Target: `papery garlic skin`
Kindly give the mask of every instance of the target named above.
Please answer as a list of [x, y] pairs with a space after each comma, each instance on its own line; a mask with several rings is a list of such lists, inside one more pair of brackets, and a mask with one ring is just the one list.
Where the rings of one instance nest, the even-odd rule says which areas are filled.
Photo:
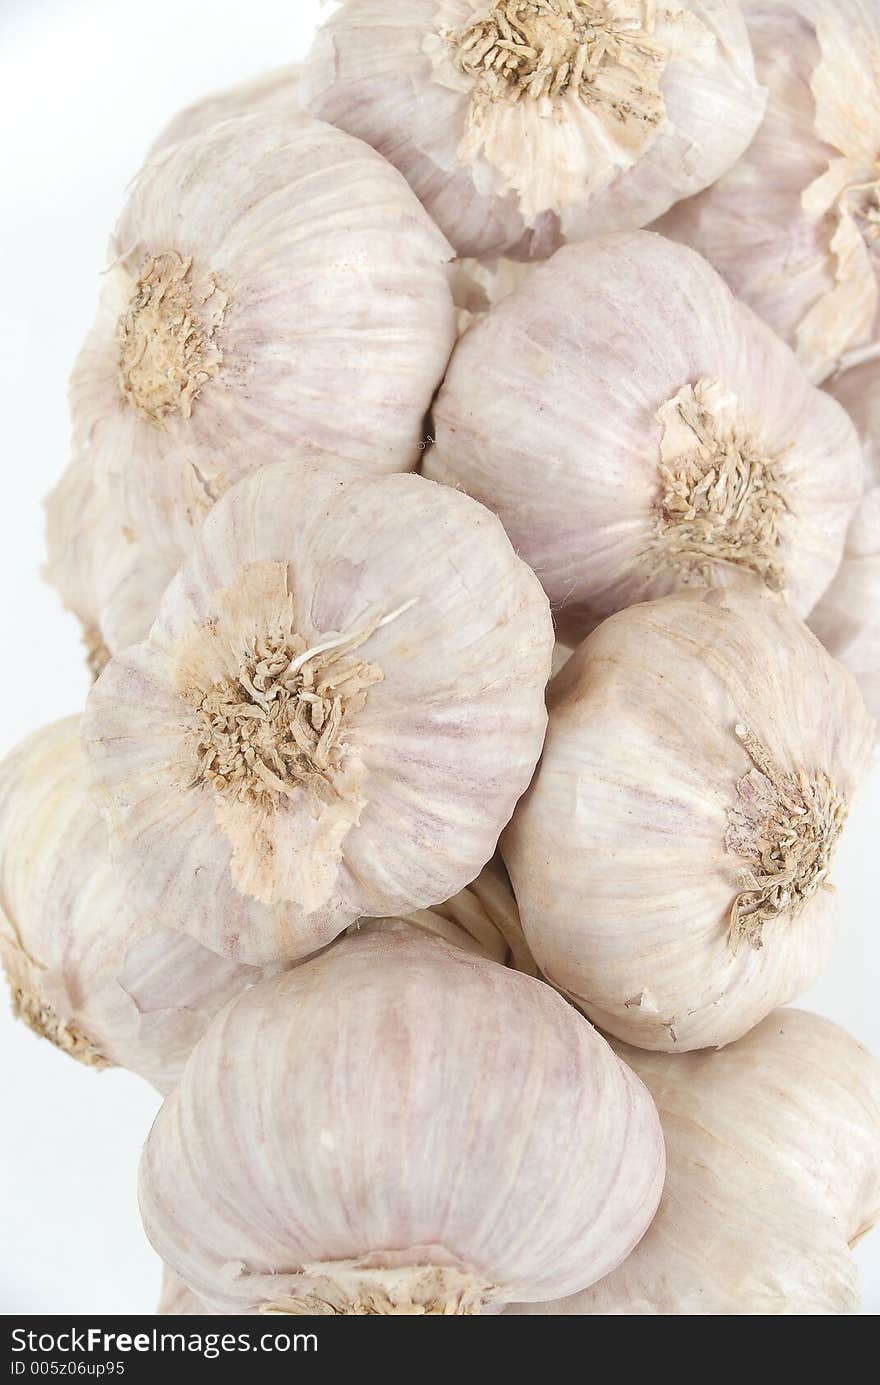
[[525, 940], [519, 913], [506, 871], [500, 857], [494, 857], [472, 883], [450, 899], [429, 909], [417, 911], [398, 919], [361, 920], [348, 931], [354, 935], [400, 927], [406, 931], [414, 929], [484, 958], [535, 977], [539, 972]]
[[169, 1089], [210, 1018], [231, 998], [260, 975], [254, 969], [230, 963], [137, 910], [109, 866], [106, 825], [90, 797], [78, 718], [68, 718], [35, 732], [0, 763], [0, 955], [16, 1013], [32, 1030], [91, 1067], [117, 1065], [136, 1071], [163, 1092]]
[[758, 76], [769, 92], [767, 115], [752, 145], [728, 174], [694, 199], [674, 207], [657, 228], [703, 252], [724, 275], [733, 289], [795, 347], [814, 381], [820, 381], [867, 350], [880, 348], [880, 14], [870, 0], [749, 0], [743, 6], [754, 50]]
[[570, 658], [573, 652], [573, 648], [558, 638], [554, 647], [552, 667], [552, 675], [555, 676], [563, 668]]
[[880, 720], [880, 359], [851, 368], [829, 382], [827, 388], [852, 416], [863, 443], [868, 471], [868, 488], [848, 532], [842, 563], [830, 586], [808, 618], [810, 626], [834, 656], [855, 675], [867, 705], [874, 716]]
[[280, 114], [297, 113], [302, 110], [298, 98], [299, 70], [298, 64], [271, 70], [249, 80], [213, 93], [182, 109], [167, 123], [151, 146], [150, 154], [155, 155], [168, 146], [190, 138], [227, 119], [263, 112], [272, 112]]
[[[318, 116], [367, 141], [400, 169], [460, 256], [543, 259], [565, 241], [645, 225], [674, 203], [711, 183], [735, 162], [755, 133], [764, 110], [764, 94], [757, 82], [740, 6], [732, 0], [659, 0], [659, 4], [630, 0], [499, 0], [475, 9], [470, 0], [350, 0], [324, 24], [302, 69], [302, 102]], [[518, 45], [518, 56], [502, 69], [497, 59], [508, 42]]]
[[[241, 476], [294, 452], [318, 458], [342, 454], [367, 475], [414, 469], [422, 455], [424, 418], [457, 333], [446, 264], [453, 253], [395, 169], [359, 141], [292, 110], [224, 121], [164, 149], [148, 161], [133, 187], [113, 237], [98, 316], [72, 373], [71, 398], [74, 432], [71, 472], [49, 499], [49, 574], [68, 606], [99, 631], [112, 652], [146, 636], [162, 592], [191, 548], [194, 531], [217, 498]], [[72, 546], [65, 539], [84, 520], [88, 525]], [[121, 569], [130, 580], [120, 583], [105, 576]]]
[[457, 313], [459, 333], [463, 332], [478, 318], [497, 302], [510, 294], [524, 282], [531, 269], [530, 264], [501, 257], [493, 260], [457, 259], [452, 264], [452, 291]]
[[548, 689], [549, 725], [541, 765], [501, 842], [528, 941], [541, 971], [605, 1031], [643, 1048], [676, 1051], [728, 1044], [812, 984], [825, 964], [835, 931], [832, 858], [853, 797], [870, 766], [875, 728], [852, 678], [777, 600], [730, 590], [680, 594], [627, 610], [607, 620], [578, 649]]
[[171, 1315], [175, 1316], [192, 1315], [215, 1315], [214, 1310], [210, 1308], [194, 1295], [177, 1275], [166, 1266], [163, 1271], [162, 1286], [159, 1302], [156, 1311], [156, 1315]]
[[[226, 1008], [197, 1047], [178, 1086], [157, 1117], [143, 1153], [139, 1200], [147, 1234], [161, 1257], [209, 1306], [226, 1313], [465, 1314], [496, 1311], [511, 1298], [533, 1300], [593, 1281], [629, 1253], [651, 1221], [663, 1183], [663, 1151], [656, 1111], [645, 1090], [594, 1030], [544, 984], [430, 938], [393, 933], [344, 939], [320, 958], [257, 986]], [[230, 1140], [229, 1131], [263, 1131], [260, 1140]]]
[[859, 1310], [858, 1276], [851, 1248], [880, 1218], [880, 1064], [854, 1039], [826, 1019], [799, 1010], [774, 1011], [750, 1034], [722, 1051], [669, 1057], [615, 1044], [615, 1051], [642, 1079], [658, 1103], [667, 1149], [667, 1177], [657, 1217], [633, 1254], [612, 1274], [579, 1295], [552, 1303], [512, 1305], [508, 1314], [591, 1315], [848, 1315]]
[[361, 916], [399, 916], [446, 900], [471, 881], [490, 857], [537, 763], [546, 724], [545, 693], [554, 639], [548, 605], [537, 579], [515, 555], [497, 519], [469, 498], [417, 476], [362, 477], [355, 467], [304, 462], [277, 464], [238, 483], [217, 505], [204, 523], [193, 557], [167, 591], [149, 640], [113, 658], [89, 697], [84, 724], [97, 792], [102, 797], [120, 870], [133, 894], [164, 919], [224, 955], [254, 964], [308, 955]]
[[789, 349], [731, 293], [716, 272], [695, 253], [645, 231], [563, 249], [475, 323], [459, 341], [433, 411], [435, 444], [425, 457], [424, 474], [464, 489], [499, 514], [517, 550], [535, 570], [553, 604], [562, 639], [574, 643], [609, 613], [683, 587], [755, 582], [784, 593], [795, 612], [806, 616], [826, 588], [840, 562], [846, 530], [862, 492], [863, 467], [856, 430], [841, 408], [808, 381]]

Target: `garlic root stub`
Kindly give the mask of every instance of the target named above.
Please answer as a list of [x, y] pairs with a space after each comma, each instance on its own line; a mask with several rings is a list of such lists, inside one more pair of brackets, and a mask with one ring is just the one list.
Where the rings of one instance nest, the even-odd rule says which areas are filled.
[[552, 620], [539, 582], [515, 554], [498, 520], [470, 498], [414, 475], [362, 478], [352, 466], [282, 462], [240, 482], [217, 504], [203, 526], [193, 557], [168, 589], [149, 639], [112, 659], [89, 697], [83, 725], [97, 789], [108, 818], [114, 855], [127, 888], [166, 921], [227, 957], [257, 965], [308, 955], [362, 916], [400, 916], [445, 901], [474, 879], [490, 856], [537, 764], [546, 725], [544, 697], [553, 648]]
[[90, 795], [78, 718], [69, 718], [35, 732], [0, 763], [0, 954], [14, 1011], [33, 1031], [73, 1057], [96, 1069], [118, 1064], [140, 1074], [160, 1090], [169, 1090], [209, 1019], [233, 996], [260, 976], [255, 969], [225, 961], [182, 934], [172, 932], [135, 907], [109, 865], [107, 828]]
[[666, 1144], [667, 1176], [658, 1214], [639, 1246], [617, 1270], [583, 1293], [545, 1305], [517, 1304], [506, 1310], [510, 1314], [589, 1315], [846, 1315], [859, 1309], [858, 1275], [850, 1249], [880, 1218], [880, 1063], [849, 1035], [825, 1019], [802, 1011], [781, 1009], [768, 1016], [752, 1033], [720, 1052], [674, 1056], [646, 1053], [618, 1043], [614, 1051], [639, 1074], [658, 1104]]
[[875, 728], [853, 679], [776, 599], [717, 591], [676, 595], [614, 615], [583, 643], [549, 686], [549, 729], [540, 768], [501, 842], [528, 942], [542, 972], [606, 1031], [643, 1048], [675, 1051], [722, 1045], [739, 1038], [778, 1005], [802, 993], [820, 973], [832, 942], [836, 915], [831, 880], [834, 852], [854, 794], [870, 765]]
[[880, 719], [880, 358], [852, 368], [831, 380], [826, 387], [849, 412], [862, 440], [868, 471], [868, 488], [848, 531], [842, 564], [825, 594], [811, 613], [808, 623], [824, 644], [855, 676], [872, 715]]
[[663, 1151], [657, 1112], [645, 1089], [592, 1028], [544, 983], [461, 952], [438, 940], [393, 933], [344, 939], [319, 958], [257, 986], [226, 1008], [194, 1052], [179, 1084], [161, 1108], [146, 1145], [140, 1173], [140, 1203], [147, 1235], [162, 1258], [208, 1306], [225, 1313], [464, 1314], [498, 1311], [506, 1301], [550, 1298], [585, 1286], [615, 1267], [641, 1238], [655, 1211], [663, 1181]]
[[421, 456], [425, 416], [457, 334], [447, 266], [453, 252], [397, 171], [361, 142], [294, 110], [280, 114], [269, 111], [222, 122], [168, 146], [148, 161], [135, 183], [112, 240], [97, 318], [72, 375], [73, 456], [70, 473], [48, 499], [48, 574], [67, 604], [112, 652], [146, 637], [164, 588], [191, 549], [194, 532], [215, 501], [240, 477], [292, 454], [320, 458], [343, 455], [365, 475], [414, 470]]
[[704, 253], [738, 294], [796, 349], [811, 377], [818, 381], [880, 346], [880, 14], [872, 0], [747, 0], [743, 7], [754, 52], [758, 77], [768, 90], [767, 114], [752, 144], [731, 171], [699, 195], [675, 206], [656, 228]]
[[368, 142], [399, 168], [461, 256], [543, 259], [564, 241], [643, 225], [724, 173], [745, 149], [761, 121], [765, 97], [756, 79], [745, 25], [736, 0], [692, 0], [642, 4], [640, 0], [498, 0], [475, 9], [472, 0], [350, 0], [323, 25], [301, 70], [302, 101], [312, 112]]
[[790, 350], [747, 308], [736, 301], [718, 274], [699, 256], [652, 233], [641, 232], [565, 248], [471, 326], [458, 343], [434, 409], [434, 445], [425, 457], [424, 474], [466, 490], [499, 514], [517, 550], [542, 579], [567, 643], [584, 636], [598, 619], [631, 605], [689, 586], [748, 584], [783, 593], [797, 614], [806, 616], [829, 584], [841, 559], [846, 530], [863, 490], [863, 466], [856, 431], [840, 405], [809, 383]]

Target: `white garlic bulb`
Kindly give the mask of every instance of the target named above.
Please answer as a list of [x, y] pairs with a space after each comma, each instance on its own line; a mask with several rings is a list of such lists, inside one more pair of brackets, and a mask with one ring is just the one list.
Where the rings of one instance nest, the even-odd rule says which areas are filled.
[[151, 147], [150, 153], [155, 154], [170, 145], [199, 134], [224, 120], [265, 111], [287, 114], [299, 112], [299, 68], [295, 65], [270, 70], [257, 77], [213, 93], [179, 111], [162, 130]]
[[556, 610], [562, 636], [571, 643], [611, 612], [691, 584], [702, 586], [748, 580], [785, 593], [794, 610], [805, 617], [824, 591], [840, 563], [847, 526], [862, 493], [863, 465], [856, 430], [838, 404], [808, 382], [791, 352], [750, 310], [737, 303], [713, 268], [691, 251], [646, 231], [561, 249], [548, 264], [534, 268], [525, 284], [482, 316], [459, 341], [434, 410], [434, 445], [425, 457], [424, 474], [463, 488], [499, 514], [515, 547], [539, 576]]
[[586, 1286], [616, 1266], [640, 1239], [654, 1214], [664, 1179], [662, 1141], [656, 1109], [642, 1086], [594, 1030], [545, 984], [435, 940], [394, 932], [345, 939], [316, 960], [259, 984], [225, 1009], [194, 1051], [179, 1084], [163, 1105], [147, 1141], [141, 1166], [140, 1201], [146, 1231], [156, 1250], [197, 1296], [226, 1313], [467, 1314], [498, 1310], [506, 1301], [546, 1299]]
[[634, 1253], [612, 1274], [584, 1292], [559, 1302], [510, 1306], [508, 1314], [603, 1315], [842, 1315], [859, 1311], [858, 1276], [850, 1248], [880, 1219], [880, 1065], [863, 1047], [830, 1021], [801, 1011], [784, 1009], [771, 1014], [750, 1034], [723, 1051], [669, 1057], [615, 1044], [615, 1052], [640, 1075], [658, 1104], [667, 1150], [667, 1177], [657, 1217]]
[[830, 651], [855, 675], [871, 713], [880, 720], [880, 359], [854, 366], [829, 382], [827, 388], [846, 407], [857, 426], [864, 447], [868, 470], [868, 488], [848, 532], [842, 563], [832, 583], [808, 619], [810, 626]]
[[149, 639], [111, 660], [89, 697], [84, 723], [96, 783], [106, 809], [119, 866], [130, 890], [171, 927], [182, 929], [222, 954], [254, 964], [310, 954], [362, 915], [399, 916], [446, 900], [471, 881], [490, 857], [537, 763], [546, 724], [544, 697], [553, 647], [552, 621], [540, 583], [514, 553], [498, 520], [468, 497], [417, 476], [362, 477], [354, 466], [280, 462], [240, 482], [218, 503], [204, 524], [193, 557], [168, 589]]
[[312, 112], [367, 141], [399, 168], [461, 256], [509, 255], [518, 259], [543, 259], [565, 240], [641, 226], [661, 215], [672, 203], [708, 185], [733, 164], [751, 140], [763, 114], [765, 95], [756, 80], [747, 32], [736, 0], [499, 0], [476, 7], [471, 0], [350, 0], [325, 23], [301, 72], [301, 100]]
[[108, 865], [106, 826], [89, 796], [78, 718], [70, 718], [39, 730], [0, 763], [0, 955], [9, 983], [14, 1011], [30, 1028], [76, 1058], [93, 1067], [122, 1066], [139, 1073], [164, 1092], [174, 1083], [191, 1049], [212, 1015], [260, 973], [217, 957], [194, 941], [137, 912]]
[[725, 177], [695, 198], [674, 208], [657, 228], [703, 252], [724, 275], [731, 287], [795, 347], [813, 379], [821, 380], [865, 351], [880, 348], [880, 12], [873, 0], [746, 0], [744, 7], [759, 77], [769, 91], [767, 116], [749, 150]]
[[97, 484], [94, 469], [86, 458], [69, 466], [46, 502], [46, 532], [48, 559], [44, 573], [61, 595], [65, 606], [80, 622], [88, 667], [95, 679], [106, 665], [113, 649], [123, 649], [142, 638], [150, 627], [171, 574], [173, 558], [169, 553], [137, 538], [130, 526], [121, 524], [118, 499], [109, 488]]
[[627, 610], [602, 623], [551, 682], [548, 698], [550, 721], [541, 766], [501, 843], [528, 942], [541, 970], [607, 1032], [641, 1047], [671, 1051], [723, 1045], [743, 1035], [775, 1007], [795, 997], [818, 977], [833, 939], [835, 912], [829, 878], [835, 850], [853, 796], [870, 765], [875, 728], [852, 678], [778, 600], [730, 590], [680, 594]]
[[[71, 391], [74, 434], [73, 473], [49, 499], [49, 575], [69, 604], [113, 651], [147, 635], [161, 593], [191, 547], [193, 531], [218, 497], [239, 477], [288, 455], [345, 456], [367, 475], [415, 468], [421, 455], [424, 418], [457, 332], [447, 266], [452, 252], [398, 173], [365, 144], [291, 110], [224, 121], [160, 151], [139, 174], [114, 235], [98, 316], [73, 372]], [[106, 578], [120, 569], [130, 578], [123, 584]]]

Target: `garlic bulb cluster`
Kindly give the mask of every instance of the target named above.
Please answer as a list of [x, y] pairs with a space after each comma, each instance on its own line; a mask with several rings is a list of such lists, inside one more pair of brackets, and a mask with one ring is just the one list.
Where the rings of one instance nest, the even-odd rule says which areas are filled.
[[[828, 585], [841, 560], [846, 531], [862, 492], [863, 466], [857, 433], [841, 406], [808, 382], [789, 349], [732, 295], [717, 273], [694, 252], [644, 231], [562, 249], [545, 265], [534, 268], [523, 285], [487, 312], [460, 338], [434, 410], [434, 444], [422, 464], [426, 475], [461, 487], [499, 514], [515, 547], [540, 577], [568, 640], [581, 639], [597, 620], [624, 607], [691, 585], [757, 584], [785, 595], [796, 613], [806, 616]], [[638, 304], [638, 312], [622, 311], [621, 304]]]
[[108, 864], [106, 827], [89, 797], [78, 718], [69, 718], [36, 732], [0, 764], [0, 958], [8, 980], [14, 1012], [32, 1029], [73, 1057], [96, 1068], [119, 1064], [140, 1074], [164, 1092], [173, 1084], [192, 1048], [215, 1012], [260, 975], [254, 969], [228, 962], [183, 935], [169, 932], [162, 922], [136, 910]]
[[713, 589], [707, 593], [683, 593], [630, 609], [604, 622], [576, 651], [549, 688], [549, 729], [540, 768], [501, 843], [529, 944], [541, 970], [607, 1032], [643, 1048], [680, 1051], [730, 1043], [813, 982], [826, 960], [836, 921], [830, 879], [835, 850], [854, 794], [869, 767], [875, 729], [851, 676], [835, 663], [802, 623], [773, 597]]
[[811, 627], [825, 645], [855, 676], [872, 715], [880, 719], [880, 358], [852, 368], [831, 381], [827, 388], [847, 409], [859, 429], [868, 465], [868, 488], [848, 531], [842, 563], [830, 586], [808, 619]]
[[395, 169], [357, 140], [292, 110], [224, 121], [160, 151], [142, 170], [115, 231], [98, 316], [74, 369], [71, 391], [75, 449], [69, 475], [49, 500], [49, 577], [95, 638], [114, 651], [146, 636], [162, 592], [191, 547], [193, 532], [218, 497], [238, 478], [288, 455], [345, 456], [367, 475], [414, 469], [420, 457], [424, 416], [448, 359], [456, 328], [447, 264], [452, 252]]
[[867, 352], [880, 351], [880, 12], [873, 0], [747, 0], [744, 6], [759, 79], [769, 89], [767, 115], [749, 150], [728, 174], [698, 196], [675, 207], [657, 228], [701, 251], [722, 272], [736, 293], [758, 311], [798, 352], [812, 378], [818, 381]]
[[667, 1177], [658, 1215], [642, 1242], [619, 1269], [586, 1291], [558, 1302], [512, 1305], [508, 1314], [596, 1315], [844, 1315], [859, 1311], [858, 1281], [851, 1248], [880, 1218], [880, 1066], [863, 1047], [830, 1021], [796, 1010], [780, 1010], [769, 1016], [747, 1036], [723, 1051], [670, 1057], [615, 1044], [615, 1050], [641, 1077], [658, 1104], [666, 1143]]
[[112, 659], [90, 694], [83, 724], [96, 786], [106, 810], [119, 869], [132, 894], [166, 921], [228, 957], [254, 964], [307, 955], [362, 916], [399, 916], [446, 900], [471, 881], [494, 852], [500, 833], [534, 772], [546, 725], [544, 690], [550, 671], [554, 635], [547, 601], [537, 580], [515, 554], [498, 520], [468, 497], [414, 475], [364, 478], [353, 465], [280, 462], [241, 481], [220, 500], [204, 523], [192, 558], [168, 589], [149, 639]]
[[293, 115], [300, 112], [299, 93], [299, 66], [289, 66], [274, 69], [255, 78], [216, 92], [179, 111], [160, 132], [150, 149], [150, 154], [155, 155], [170, 145], [192, 137], [227, 119], [264, 112], [270, 112], [282, 115]]
[[460, 256], [544, 259], [564, 241], [647, 224], [679, 199], [698, 192], [730, 168], [752, 139], [764, 112], [764, 92], [757, 83], [745, 24], [736, 0], [497, 0], [475, 7], [471, 0], [350, 0], [324, 24], [301, 71], [301, 99], [316, 115], [369, 142], [402, 172]]
[[[193, 1052], [178, 1086], [163, 1105], [144, 1149], [139, 1199], [147, 1233], [161, 1257], [209, 1307], [228, 1313], [467, 1315], [574, 1292], [610, 1272], [638, 1242], [654, 1214], [663, 1182], [663, 1146], [656, 1110], [643, 1086], [590, 1026], [544, 984], [430, 939], [393, 933], [345, 939], [314, 961], [253, 987], [225, 1009]], [[259, 1131], [257, 1139], [230, 1139], [230, 1131]]]
[[865, 0], [340, 0], [304, 60], [211, 95], [180, 113], [157, 136], [114, 231], [96, 320], [72, 373], [73, 456], [48, 502], [48, 576], [81, 622], [93, 681], [82, 716], [44, 728], [0, 763], [0, 959], [19, 1018], [84, 1064], [130, 1068], [163, 1094], [139, 1167], [141, 1219], [165, 1269], [159, 1315], [833, 1315], [856, 1311], [851, 1243], [880, 1216], [880, 1067], [833, 1024], [779, 1009], [818, 978], [834, 941], [836, 849], [877, 745], [880, 655], [880, 7]]

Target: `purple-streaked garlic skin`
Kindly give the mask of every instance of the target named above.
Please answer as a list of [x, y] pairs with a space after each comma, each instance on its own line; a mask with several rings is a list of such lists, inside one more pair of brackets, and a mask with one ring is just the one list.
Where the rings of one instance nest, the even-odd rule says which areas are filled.
[[122, 1066], [136, 1072], [164, 1093], [175, 1083], [192, 1048], [210, 1019], [227, 1001], [261, 975], [255, 969], [228, 962], [139, 909], [119, 883], [109, 863], [106, 825], [90, 795], [78, 718], [70, 718], [40, 729], [15, 749], [0, 765], [0, 955], [15, 1012], [29, 1027], [67, 1053], [92, 1067]]
[[129, 889], [166, 920], [229, 958], [257, 965], [308, 955], [362, 916], [399, 916], [443, 902], [470, 883], [491, 856], [539, 757], [546, 724], [544, 697], [553, 648], [552, 620], [540, 583], [515, 554], [497, 518], [465, 495], [414, 475], [365, 478], [351, 465], [280, 463], [242, 481], [217, 504], [202, 528], [193, 557], [167, 591], [149, 640], [113, 658], [90, 695], [84, 725], [95, 785], [108, 819], [114, 856]]
[[74, 459], [48, 502], [49, 576], [67, 605], [115, 651], [146, 637], [163, 591], [191, 549], [194, 533], [214, 502], [238, 479], [293, 453], [318, 459], [343, 455], [365, 476], [413, 470], [422, 455], [424, 418], [457, 336], [448, 265], [452, 251], [397, 171], [361, 142], [294, 109], [265, 109], [198, 130], [188, 139], [163, 145], [136, 178], [111, 242], [97, 318], [74, 367], [70, 390]]
[[615, 1051], [639, 1074], [658, 1104], [666, 1144], [667, 1176], [658, 1214], [642, 1242], [616, 1271], [580, 1294], [545, 1304], [515, 1304], [505, 1311], [512, 1315], [849, 1315], [859, 1312], [859, 1284], [851, 1248], [880, 1218], [880, 1065], [857, 1041], [826, 1019], [795, 1009], [774, 1011], [748, 1035], [723, 1050], [675, 1056], [649, 1053], [615, 1042]]
[[644, 1088], [589, 1025], [545, 984], [432, 939], [392, 932], [344, 939], [320, 958], [263, 984], [225, 1009], [195, 1051], [177, 1088], [160, 1111], [144, 1151], [139, 1197], [147, 1234], [160, 1255], [199, 1297], [221, 1312], [472, 1313], [496, 1311], [510, 1299], [541, 1299], [590, 1283], [620, 1262], [645, 1233], [661, 1193], [664, 1159], [657, 1113]]
[[572, 998], [601, 1029], [642, 1048], [678, 1052], [730, 1043], [814, 982], [827, 960], [836, 928], [832, 858], [850, 806], [870, 767], [876, 727], [852, 678], [777, 599], [730, 590], [679, 594], [629, 609], [605, 621], [575, 652], [548, 688], [549, 725], [541, 765], [502, 840], [502, 852], [516, 895], [527, 941], [544, 976]]
[[[498, 513], [516, 549], [538, 574], [554, 608], [562, 637], [570, 644], [615, 610], [689, 586], [749, 584], [780, 590], [798, 615], [810, 612], [840, 563], [846, 531], [862, 492], [862, 462], [857, 433], [840, 405], [810, 383], [791, 351], [749, 309], [735, 300], [719, 275], [696, 253], [646, 231], [564, 248], [470, 326], [455, 351], [433, 411], [433, 443], [424, 460], [423, 473], [464, 489]], [[683, 476], [691, 491], [681, 496]]]
[[[745, 149], [762, 119], [765, 96], [755, 77], [749, 41], [739, 5], [731, 0], [658, 4], [646, 22], [643, 7], [619, 0], [587, 5], [551, 0], [543, 14], [508, 0], [475, 11], [469, 0], [350, 0], [321, 28], [301, 73], [301, 100], [315, 114], [367, 141], [399, 168], [460, 255], [481, 258], [505, 255], [522, 260], [546, 258], [564, 242], [644, 225], [725, 173]], [[533, 51], [509, 82], [494, 59], [491, 42], [475, 30], [493, 26], [499, 12]], [[595, 60], [596, 73], [576, 82]], [[524, 75], [535, 67], [535, 75], [524, 88]], [[478, 52], [485, 54], [485, 64], [472, 62]], [[536, 81], [551, 88], [538, 94]]]
[[820, 382], [880, 344], [880, 242], [877, 235], [880, 195], [880, 16], [870, 0], [747, 0], [743, 7], [753, 47], [758, 77], [768, 90], [767, 114], [749, 149], [725, 176], [697, 196], [674, 206], [655, 228], [705, 254], [736, 292], [797, 350], [811, 378]]
[[828, 382], [826, 388], [849, 412], [862, 440], [866, 464], [866, 491], [848, 531], [842, 562], [832, 583], [810, 615], [809, 625], [830, 651], [855, 675], [870, 712], [880, 720], [880, 359], [873, 359], [848, 369]]

